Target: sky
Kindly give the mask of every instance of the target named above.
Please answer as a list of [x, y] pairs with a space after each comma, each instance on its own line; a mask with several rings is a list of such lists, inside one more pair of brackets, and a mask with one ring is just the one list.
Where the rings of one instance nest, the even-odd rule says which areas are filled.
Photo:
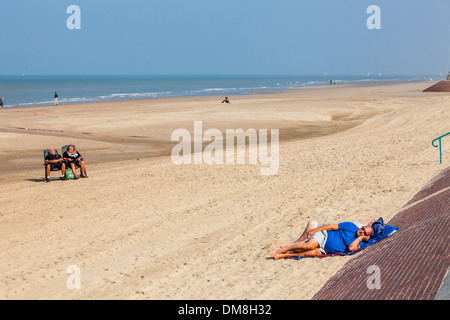
[[[450, 0], [225, 0], [16, 0], [0, 0], [0, 75], [83, 75], [93, 74], [194, 75], [259, 75], [310, 75], [325, 74], [358, 75], [366, 74], [401, 75], [446, 75], [450, 68], [450, 43], [448, 34], [450, 30]], [[80, 9], [80, 29], [69, 29], [66, 21], [72, 17], [66, 8], [76, 4]], [[380, 9], [379, 20], [381, 29], [369, 29], [366, 24], [374, 12], [366, 13], [370, 5], [377, 5]]]

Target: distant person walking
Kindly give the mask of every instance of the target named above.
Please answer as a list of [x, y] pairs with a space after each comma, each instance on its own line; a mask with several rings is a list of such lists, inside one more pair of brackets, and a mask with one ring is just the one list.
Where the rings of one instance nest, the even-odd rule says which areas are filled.
[[5, 97], [1, 96], [0, 101], [0, 108], [2, 108], [3, 110], [4, 104], [4, 98]]
[[57, 105], [58, 105], [58, 95], [56, 91], [54, 94], [54, 106]]

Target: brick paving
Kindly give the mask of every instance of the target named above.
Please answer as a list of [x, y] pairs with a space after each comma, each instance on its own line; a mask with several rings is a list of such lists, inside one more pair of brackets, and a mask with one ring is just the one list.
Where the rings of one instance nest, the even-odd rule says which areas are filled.
[[423, 91], [425, 92], [450, 92], [450, 81], [446, 80], [441, 80], [443, 81], [440, 81], [428, 88]]
[[[333, 277], [314, 295], [313, 300], [433, 300], [438, 293], [445, 278], [449, 265], [449, 240], [448, 231], [450, 227], [450, 167], [445, 170], [409, 202], [409, 206], [386, 223], [399, 228], [397, 232], [358, 253]], [[373, 265], [377, 270], [373, 271]]]
[[441, 173], [435, 178], [424, 188], [411, 199], [405, 206], [407, 206], [422, 199], [435, 193], [449, 186], [450, 186], [450, 167], [449, 167]]

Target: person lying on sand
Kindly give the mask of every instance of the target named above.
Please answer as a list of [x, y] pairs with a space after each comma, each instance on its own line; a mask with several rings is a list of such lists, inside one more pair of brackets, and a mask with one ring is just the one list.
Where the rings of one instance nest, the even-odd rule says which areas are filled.
[[[272, 245], [279, 249], [271, 251], [271, 257], [275, 260], [281, 259], [290, 256], [295, 256], [310, 257], [341, 252], [355, 251], [359, 249], [361, 241], [368, 242], [373, 231], [372, 227], [368, 225], [360, 227], [356, 224], [352, 222], [343, 222], [338, 224], [324, 225], [318, 221], [313, 220], [309, 222], [302, 235], [296, 242], [289, 244], [273, 243]], [[370, 225], [376, 220], [369, 222]]]

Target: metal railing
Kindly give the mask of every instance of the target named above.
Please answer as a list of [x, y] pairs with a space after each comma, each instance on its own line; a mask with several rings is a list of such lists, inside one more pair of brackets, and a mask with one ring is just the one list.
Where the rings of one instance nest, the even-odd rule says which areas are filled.
[[440, 160], [441, 165], [442, 163], [442, 144], [441, 139], [446, 136], [449, 135], [450, 135], [450, 132], [447, 133], [433, 140], [432, 143], [433, 147], [439, 147], [434, 143], [437, 141], [439, 141]]

